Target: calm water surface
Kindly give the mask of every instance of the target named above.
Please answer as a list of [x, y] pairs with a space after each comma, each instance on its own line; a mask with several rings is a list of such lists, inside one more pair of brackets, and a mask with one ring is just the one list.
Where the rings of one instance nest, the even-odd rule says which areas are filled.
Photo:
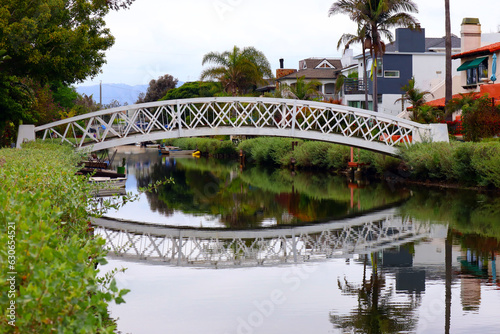
[[247, 167], [241, 170], [237, 164], [201, 159], [172, 159], [158, 156], [156, 152], [123, 147], [115, 158], [127, 157], [129, 177], [126, 190], [137, 193], [137, 188], [172, 176], [176, 183], [158, 186], [157, 191], [139, 195], [140, 199], [106, 215], [120, 220], [107, 219], [95, 231], [105, 238], [111, 251], [103, 271], [124, 267], [128, 269], [117, 276], [118, 287], [131, 289], [124, 304], [111, 306], [112, 317], [118, 318], [118, 329], [124, 333], [447, 333], [498, 333], [500, 329], [500, 270], [497, 265], [500, 242], [500, 199], [494, 196], [452, 190], [440, 191], [365, 181], [351, 182], [343, 177]]

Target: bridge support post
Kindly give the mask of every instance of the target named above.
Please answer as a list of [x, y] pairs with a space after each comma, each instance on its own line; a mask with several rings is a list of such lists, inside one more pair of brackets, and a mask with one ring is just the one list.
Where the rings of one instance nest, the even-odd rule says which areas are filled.
[[16, 148], [21, 148], [21, 144], [28, 141], [34, 141], [35, 139], [35, 126], [33, 125], [20, 125], [18, 131], [18, 135], [17, 139]]
[[442, 124], [440, 123], [436, 123], [438, 124], [430, 124], [431, 133], [431, 137], [433, 142], [449, 142], [449, 137], [448, 128], [446, 123]]

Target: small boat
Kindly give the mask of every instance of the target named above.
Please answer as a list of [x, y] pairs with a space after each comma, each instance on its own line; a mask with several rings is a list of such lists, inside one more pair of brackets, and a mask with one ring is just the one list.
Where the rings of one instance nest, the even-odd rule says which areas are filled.
[[159, 153], [163, 155], [176, 156], [181, 156], [192, 155], [197, 152], [198, 152], [199, 155], [199, 150], [183, 150], [178, 147], [174, 146], [164, 146], [166, 147], [162, 147], [159, 149]]
[[93, 177], [89, 177], [89, 182], [93, 183], [98, 184], [108, 185], [115, 188], [125, 188], [127, 179], [127, 177], [119, 177], [115, 178], [111, 177], [101, 177], [91, 176]]
[[170, 156], [190, 156], [198, 150], [170, 150], [169, 153]]
[[103, 196], [122, 195], [127, 194], [125, 189], [126, 185], [127, 177], [120, 177], [116, 178], [108, 177], [99, 177], [93, 176], [89, 178], [89, 182], [97, 185], [95, 193], [95, 196], [99, 196], [99, 197]]
[[117, 171], [108, 169], [104, 169], [86, 168], [82, 168], [76, 173], [82, 175], [92, 174], [93, 177], [101, 177], [118, 178], [122, 178], [126, 177], [126, 173], [118, 173]]
[[162, 146], [158, 149], [159, 151], [159, 153], [165, 155], [169, 155], [170, 151], [175, 151], [182, 150], [178, 147], [174, 146]]
[[198, 150], [197, 150], [191, 154], [193, 155], [191, 156], [199, 158], [201, 156], [201, 152]]

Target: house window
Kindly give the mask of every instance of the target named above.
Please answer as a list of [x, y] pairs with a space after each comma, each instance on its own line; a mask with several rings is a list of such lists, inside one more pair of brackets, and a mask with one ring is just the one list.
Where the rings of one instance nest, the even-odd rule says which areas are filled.
[[486, 59], [485, 61], [481, 62], [478, 67], [478, 74], [479, 80], [483, 79], [487, 79], [488, 77], [488, 64]]
[[387, 78], [399, 78], [400, 76], [400, 71], [396, 70], [388, 70], [384, 71], [384, 77]]
[[468, 85], [477, 84], [478, 80], [477, 79], [477, 68], [468, 68], [466, 74], [467, 72], [467, 77], [466, 84]]
[[466, 71], [466, 85], [475, 85], [482, 79], [488, 77], [488, 57], [481, 57], [483, 58], [478, 58], [464, 62], [462, 65], [457, 68], [457, 71]]
[[383, 77], [384, 73], [383, 68], [383, 62], [382, 58], [377, 58], [377, 77]]

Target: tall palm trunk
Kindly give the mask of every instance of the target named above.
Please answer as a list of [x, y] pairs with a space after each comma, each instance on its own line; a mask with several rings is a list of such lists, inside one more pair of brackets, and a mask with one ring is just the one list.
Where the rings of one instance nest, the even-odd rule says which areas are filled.
[[373, 79], [373, 89], [372, 93], [373, 107], [373, 111], [378, 112], [378, 96], [377, 77], [377, 66], [376, 59], [377, 59], [376, 55], [374, 55], [373, 60], [373, 75], [372, 73]]
[[365, 100], [365, 108], [363, 109], [368, 109], [368, 86], [367, 76], [366, 61], [366, 53], [363, 44], [362, 56], [363, 54], [363, 67], [364, 71], [363, 76], [363, 81]]
[[377, 69], [378, 66], [377, 61], [377, 57], [380, 51], [380, 37], [378, 32], [378, 28], [376, 24], [372, 24], [372, 43], [373, 71], [372, 75], [373, 79], [373, 90], [372, 94], [373, 104], [373, 111], [378, 112], [378, 100]]
[[448, 101], [452, 99], [452, 72], [451, 74], [452, 69], [451, 56], [451, 32], [450, 11], [450, 7], [449, 0], [445, 0], [445, 50], [446, 48], [445, 55], [445, 105], [447, 105]]

